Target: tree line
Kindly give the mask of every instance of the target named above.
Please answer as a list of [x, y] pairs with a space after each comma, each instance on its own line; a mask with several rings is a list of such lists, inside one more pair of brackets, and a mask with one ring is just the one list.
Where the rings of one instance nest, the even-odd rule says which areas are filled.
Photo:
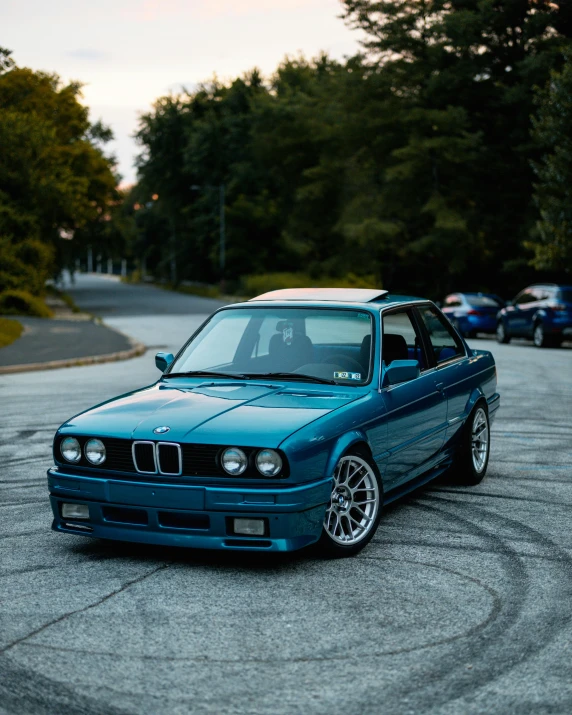
[[[6, 53], [0, 71], [0, 146], [11, 147], [0, 153], [0, 293], [33, 261], [53, 270], [84, 256], [87, 244], [106, 257], [130, 256], [132, 265], [161, 281], [215, 283], [224, 278], [227, 290], [248, 291], [311, 282], [369, 285], [439, 298], [448, 290], [488, 290], [508, 296], [530, 280], [570, 280], [572, 230], [572, 3], [546, 0], [342, 0], [342, 18], [363, 37], [361, 53], [338, 62], [328, 56], [286, 58], [268, 80], [256, 69], [227, 82], [216, 80], [158, 99], [138, 123], [138, 183], [127, 192], [117, 192], [113, 163], [103, 149], [110, 132], [99, 124], [91, 125], [79, 99], [79, 85], [60, 86], [56, 77], [13, 67]], [[225, 229], [224, 272], [221, 268], [221, 219]]]
[[[141, 121], [137, 137], [142, 149], [138, 162], [140, 180], [135, 192], [145, 208], [138, 217], [138, 249], [164, 278], [216, 281], [218, 277], [218, 187], [225, 185], [227, 240], [226, 279], [280, 271], [309, 273], [309, 278], [363, 276], [393, 290], [439, 296], [450, 289], [483, 289], [510, 295], [526, 281], [549, 277], [564, 279], [570, 268], [572, 140], [570, 41], [572, 37], [572, 4], [537, 0], [343, 0], [343, 18], [364, 37], [363, 52], [340, 63], [324, 55], [312, 60], [287, 58], [267, 83], [256, 70], [225, 84], [215, 80], [192, 91], [160, 98]], [[143, 201], [150, 194], [160, 197], [152, 203]]]

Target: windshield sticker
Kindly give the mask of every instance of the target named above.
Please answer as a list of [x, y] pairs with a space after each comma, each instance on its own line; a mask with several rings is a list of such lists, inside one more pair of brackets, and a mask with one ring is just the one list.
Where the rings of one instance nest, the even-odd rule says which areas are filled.
[[290, 345], [292, 343], [294, 334], [294, 328], [292, 323], [284, 321], [286, 323], [282, 330], [283, 340], [286, 345]]
[[361, 380], [361, 373], [349, 372], [334, 372], [334, 379], [358, 380]]

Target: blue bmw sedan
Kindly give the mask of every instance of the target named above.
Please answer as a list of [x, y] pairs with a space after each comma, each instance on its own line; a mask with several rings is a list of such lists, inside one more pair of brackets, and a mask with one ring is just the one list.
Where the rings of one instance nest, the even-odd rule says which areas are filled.
[[71, 418], [57, 430], [53, 445], [54, 466], [47, 470], [54, 530], [69, 534], [161, 545], [231, 550], [290, 551], [311, 546], [328, 556], [353, 556], [374, 537], [385, 505], [446, 471], [457, 484], [477, 485], [486, 474], [490, 449], [490, 425], [499, 406], [495, 363], [490, 351], [471, 350], [434, 304], [422, 299], [388, 295], [387, 291], [358, 289], [298, 289], [272, 292], [216, 311], [176, 355], [158, 353], [155, 360], [162, 374], [154, 384], [105, 402]]
[[504, 301], [496, 295], [480, 293], [455, 293], [447, 296], [442, 303], [442, 310], [457, 330], [465, 337], [474, 337], [478, 332], [489, 333], [495, 333], [497, 324], [497, 313], [504, 307]]

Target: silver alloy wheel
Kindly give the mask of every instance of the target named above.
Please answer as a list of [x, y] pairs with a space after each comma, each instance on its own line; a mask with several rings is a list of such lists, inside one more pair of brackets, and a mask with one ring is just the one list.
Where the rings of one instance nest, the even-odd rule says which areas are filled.
[[505, 339], [505, 330], [504, 325], [502, 321], [500, 321], [497, 325], [496, 333], [498, 341], [501, 342]]
[[377, 480], [372, 468], [364, 459], [353, 455], [349, 455], [341, 458], [336, 467], [334, 474], [334, 483], [330, 503], [326, 511], [324, 522], [324, 527], [331, 539], [338, 544], [346, 545], [354, 545], [367, 536], [374, 524], [379, 510], [380, 495]]
[[544, 331], [542, 323], [538, 323], [534, 329], [534, 335], [533, 337], [535, 346], [542, 347], [544, 342]]
[[471, 437], [471, 448], [473, 464], [477, 473], [481, 473], [486, 465], [489, 448], [489, 438], [488, 419], [485, 410], [480, 406], [476, 411], [473, 419]]

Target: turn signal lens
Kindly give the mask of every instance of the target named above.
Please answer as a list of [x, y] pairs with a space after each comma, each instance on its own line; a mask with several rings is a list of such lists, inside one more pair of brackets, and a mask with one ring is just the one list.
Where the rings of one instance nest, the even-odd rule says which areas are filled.
[[238, 448], [228, 448], [223, 453], [221, 461], [224, 469], [227, 473], [233, 476], [237, 476], [241, 474], [246, 470], [248, 463], [247, 457], [243, 451]]
[[106, 460], [106, 450], [104, 444], [98, 439], [90, 439], [86, 444], [84, 449], [87, 460], [94, 465], [100, 465]]
[[69, 462], [76, 463], [80, 461], [81, 457], [81, 448], [77, 439], [72, 437], [65, 437], [60, 444], [60, 451], [65, 460]]
[[282, 460], [279, 454], [273, 450], [261, 450], [256, 457], [256, 465], [258, 470], [263, 476], [268, 477], [276, 476], [282, 470]]

